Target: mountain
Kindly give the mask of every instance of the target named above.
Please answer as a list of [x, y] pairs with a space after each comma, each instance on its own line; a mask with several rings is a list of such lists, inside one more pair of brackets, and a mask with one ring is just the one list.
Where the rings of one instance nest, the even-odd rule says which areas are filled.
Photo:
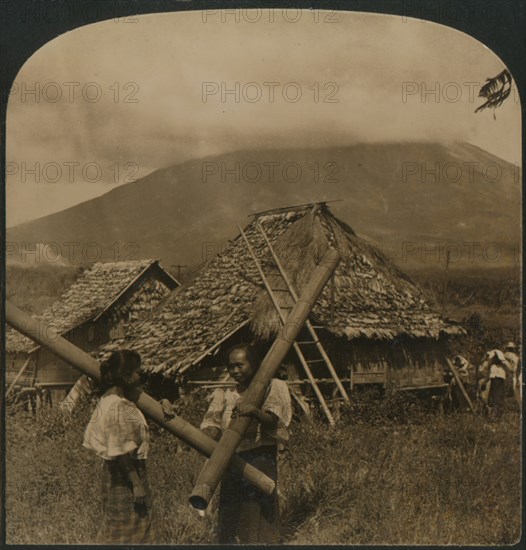
[[189, 161], [158, 170], [136, 181], [116, 188], [101, 196], [54, 214], [13, 227], [6, 232], [13, 254], [36, 243], [54, 243], [53, 256], [58, 251], [73, 264], [103, 259], [160, 258], [166, 267], [172, 264], [194, 265], [214, 255], [237, 233], [237, 224], [245, 225], [251, 212], [301, 203], [341, 199], [330, 205], [333, 212], [352, 227], [356, 233], [374, 243], [403, 267], [404, 262], [415, 267], [444, 266], [446, 244], [451, 250], [450, 260], [498, 267], [515, 263], [521, 235], [521, 185], [517, 167], [471, 144], [403, 143], [368, 144], [314, 149], [247, 150]]

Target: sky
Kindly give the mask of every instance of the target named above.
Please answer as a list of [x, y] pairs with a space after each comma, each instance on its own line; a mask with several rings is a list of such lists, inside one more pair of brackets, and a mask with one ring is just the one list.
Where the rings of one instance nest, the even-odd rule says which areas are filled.
[[149, 15], [92, 24], [67, 33], [46, 44], [27, 61], [15, 79], [8, 105], [6, 154], [7, 168], [7, 227], [55, 212], [99, 195], [160, 168], [190, 159], [242, 149], [336, 146], [367, 142], [427, 141], [468, 141], [512, 163], [520, 163], [520, 102], [515, 90], [499, 110], [473, 113], [482, 102], [477, 92], [487, 77], [495, 76], [506, 67], [492, 51], [471, 37], [444, 25], [388, 15], [343, 13], [277, 11], [233, 10], [231, 15], [194, 12]]

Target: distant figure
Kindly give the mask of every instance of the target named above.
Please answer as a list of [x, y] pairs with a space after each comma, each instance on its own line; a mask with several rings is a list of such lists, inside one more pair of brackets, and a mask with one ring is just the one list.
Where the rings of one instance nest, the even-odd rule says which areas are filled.
[[504, 354], [501, 350], [495, 349], [487, 353], [481, 367], [481, 375], [480, 386], [482, 391], [487, 391], [487, 404], [489, 409], [491, 419], [497, 419], [501, 417], [503, 412], [504, 401], [506, 394], [506, 381], [511, 375], [511, 370]]
[[126, 392], [137, 388], [141, 383], [139, 354], [130, 350], [119, 350], [113, 352], [107, 361], [101, 363], [101, 385], [105, 391], [97, 406], [85, 431], [83, 446], [95, 452], [103, 461], [104, 468], [102, 473], [103, 515], [96, 538], [95, 544], [148, 544], [157, 543], [156, 534], [152, 524], [152, 496], [150, 491], [146, 468], [149, 443], [149, 433], [146, 421], [143, 415], [133, 402], [126, 399]]
[[517, 353], [517, 347], [513, 341], [506, 343], [504, 355], [509, 365], [512, 372], [511, 381], [513, 394], [519, 404], [521, 403], [522, 397], [522, 371], [518, 354]]
[[[473, 402], [476, 398], [476, 375], [474, 366], [464, 357], [460, 355], [455, 355], [453, 362], [459, 375], [461, 381], [469, 397]], [[460, 387], [457, 383], [455, 378], [453, 377], [450, 383], [451, 402], [455, 410], [465, 410], [470, 408]]]
[[[288, 439], [288, 428], [292, 416], [291, 399], [286, 381], [272, 379], [262, 409], [243, 403], [243, 397], [252, 379], [260, 365], [260, 361], [253, 346], [249, 344], [240, 344], [231, 348], [228, 353], [228, 372], [237, 384], [235, 388], [217, 389], [200, 427], [205, 433], [218, 440], [234, 416], [250, 416], [253, 420], [238, 448], [237, 453], [241, 457], [277, 482], [278, 443], [285, 443]], [[268, 497], [236, 473], [228, 471], [221, 482], [218, 509], [218, 544], [276, 544], [280, 543], [278, 499], [276, 491]]]

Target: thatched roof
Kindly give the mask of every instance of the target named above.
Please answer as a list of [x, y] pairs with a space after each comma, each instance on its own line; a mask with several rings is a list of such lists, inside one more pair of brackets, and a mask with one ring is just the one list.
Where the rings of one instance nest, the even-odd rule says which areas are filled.
[[[351, 228], [333, 216], [325, 203], [259, 213], [244, 230], [259, 257], [268, 253], [262, 237], [256, 228], [256, 219], [261, 224], [272, 243], [298, 294], [309, 279], [313, 270], [329, 246], [338, 247], [342, 259], [335, 273], [333, 290], [327, 285], [311, 314], [311, 319], [334, 335], [350, 339], [364, 336], [373, 339], [392, 339], [400, 335], [436, 338], [442, 333], [461, 333], [462, 329], [442, 320], [417, 286], [378, 251], [357, 236]], [[136, 324], [126, 341], [116, 342], [141, 352], [144, 370], [172, 376], [198, 363], [218, 345], [247, 323], [257, 338], [268, 339], [275, 335], [280, 327], [277, 316], [241, 235], [237, 235], [222, 254], [209, 262], [190, 283], [177, 289], [148, 317]], [[333, 292], [333, 317], [331, 322], [331, 292]]]
[[[91, 268], [83, 272], [62, 296], [40, 315], [34, 317], [45, 324], [53, 327], [59, 334], [63, 334], [91, 319], [95, 319], [112, 308], [127, 289], [144, 277], [146, 273], [153, 269], [162, 270], [157, 260], [135, 260], [133, 261], [105, 262], [95, 263]], [[22, 351], [27, 352], [38, 347], [32, 340], [12, 329], [6, 333], [6, 348], [8, 352]], [[163, 279], [169, 282], [171, 290], [180, 284], [163, 270]]]

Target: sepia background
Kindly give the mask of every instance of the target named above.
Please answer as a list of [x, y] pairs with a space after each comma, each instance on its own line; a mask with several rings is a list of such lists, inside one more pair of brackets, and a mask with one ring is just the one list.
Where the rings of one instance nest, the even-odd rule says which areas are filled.
[[[7, 295], [12, 301], [32, 314], [42, 314], [93, 262], [156, 259], [180, 282], [191, 281], [205, 264], [223, 250], [254, 211], [328, 200], [332, 212], [416, 281], [436, 301], [443, 316], [462, 323], [476, 315], [483, 334], [472, 349], [520, 338], [521, 150], [520, 102], [515, 86], [501, 107], [474, 112], [485, 100], [477, 95], [482, 85], [507, 67], [491, 50], [469, 36], [445, 26], [404, 17], [324, 11], [234, 10], [232, 14], [210, 11], [141, 16], [89, 25], [62, 35], [36, 52], [24, 65], [11, 88], [7, 121]], [[361, 393], [337, 432], [299, 422], [294, 427], [294, 445], [283, 457], [282, 519], [285, 544], [511, 544], [520, 536], [520, 438], [518, 414], [510, 404], [505, 424], [496, 428], [475, 415], [432, 416], [419, 400], [382, 403]], [[52, 409], [35, 416], [7, 408], [7, 540], [11, 543], [87, 543], [93, 540], [99, 511], [96, 461], [80, 448], [88, 405], [66, 426], [56, 422]], [[213, 543], [214, 516], [196, 516], [186, 499], [202, 461], [195, 453], [179, 448], [166, 432], [158, 431], [152, 451], [163, 543]], [[184, 413], [196, 425], [202, 412], [198, 406]]]

